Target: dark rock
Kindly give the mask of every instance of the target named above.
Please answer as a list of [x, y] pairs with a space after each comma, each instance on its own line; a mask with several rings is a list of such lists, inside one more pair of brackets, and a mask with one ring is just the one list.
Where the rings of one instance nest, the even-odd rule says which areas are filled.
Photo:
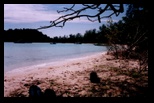
[[38, 97], [43, 95], [43, 94], [41, 90], [38, 86], [34, 85], [32, 85], [31, 87], [30, 85], [29, 92], [29, 97]]
[[93, 83], [100, 83], [100, 78], [98, 77], [96, 72], [92, 71], [90, 74], [90, 81]]
[[26, 83], [25, 85], [24, 83], [24, 86], [28, 86], [30, 85]]
[[56, 97], [56, 92], [55, 94], [54, 90], [50, 89], [46, 89], [44, 93], [44, 96], [47, 97]]

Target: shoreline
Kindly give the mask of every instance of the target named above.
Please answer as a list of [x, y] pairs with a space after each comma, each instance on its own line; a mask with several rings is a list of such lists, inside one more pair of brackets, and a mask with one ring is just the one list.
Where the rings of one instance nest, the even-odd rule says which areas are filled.
[[[33, 75], [33, 79], [35, 77], [34, 74], [41, 74], [38, 72], [44, 73], [42, 74], [45, 79], [45, 74], [49, 71], [56, 71], [57, 75], [61, 75], [59, 74], [70, 69], [70, 72], [71, 71], [78, 71], [76, 68], [76, 70], [71, 67], [72, 68], [69, 68], [69, 66], [73, 66], [75, 64], [79, 64], [84, 61], [88, 61], [87, 60], [96, 58], [100, 56], [101, 55], [105, 54], [107, 52], [101, 52], [103, 53], [98, 52], [100, 53], [95, 53], [89, 56], [79, 57], [75, 58], [67, 59], [64, 61], [60, 60], [62, 61], [51, 62], [49, 63], [36, 65], [22, 68], [18, 68], [7, 72], [4, 74], [4, 95], [5, 97], [8, 93], [5, 90], [5, 85], [7, 85], [6, 81], [8, 81], [8, 79], [11, 79], [9, 84], [12, 84], [12, 87], [15, 87], [13, 86], [18, 84], [16, 83], [17, 84], [13, 83], [10, 83], [16, 81], [21, 81], [25, 78], [30, 78], [27, 76], [32, 75]], [[63, 67], [66, 69], [61, 70], [59, 70], [63, 68]], [[42, 78], [41, 75], [40, 78]], [[80, 70], [82, 69], [81, 67]]]
[[[24, 96], [22, 97], [27, 97], [29, 96], [28, 92], [29, 88], [32, 84], [36, 85], [41, 88], [42, 91], [46, 91], [44, 90], [48, 88], [55, 90], [57, 96], [66, 97], [98, 97], [96, 96], [104, 97], [108, 97], [110, 96], [108, 92], [114, 93], [114, 97], [119, 97], [122, 91], [120, 88], [112, 91], [110, 89], [106, 90], [107, 89], [104, 89], [109, 87], [105, 86], [102, 87], [101, 83], [97, 84], [93, 83], [91, 83], [89, 79], [89, 75], [91, 71], [96, 71], [101, 79], [101, 82], [105, 81], [108, 82], [109, 80], [108, 81], [109, 78], [114, 80], [118, 79], [119, 83], [123, 82], [125, 77], [125, 79], [130, 79], [131, 82], [135, 83], [135, 79], [132, 78], [124, 75], [119, 75], [115, 72], [112, 70], [116, 68], [118, 69], [121, 65], [121, 63], [116, 60], [111, 56], [106, 54], [106, 52], [101, 52], [103, 53], [97, 53], [93, 55], [76, 58], [63, 61], [55, 63], [51, 63], [37, 67], [34, 66], [35, 69], [29, 68], [24, 70], [20, 70], [20, 73], [18, 70], [5, 73], [4, 76], [4, 97], [19, 97]], [[93, 88], [98, 89], [102, 88], [107, 91], [102, 94], [94, 93]], [[130, 65], [127, 67], [136, 68], [137, 64], [137, 61], [130, 61]], [[116, 91], [116, 95], [114, 92]], [[147, 84], [146, 82], [145, 85]]]
[[77, 61], [89, 58], [94, 57], [97, 55], [99, 55], [107, 53], [105, 50], [104, 52], [100, 52], [85, 54], [81, 55], [78, 57], [73, 57], [64, 59], [60, 59], [55, 61], [52, 60], [50, 63], [50, 61], [43, 63], [39, 64], [41, 63], [35, 65], [20, 67], [4, 72], [4, 74], [19, 72], [23, 72], [29, 70], [40, 68], [47, 68], [47, 67], [59, 65], [60, 62], [60, 65], [68, 63], [68, 62]]

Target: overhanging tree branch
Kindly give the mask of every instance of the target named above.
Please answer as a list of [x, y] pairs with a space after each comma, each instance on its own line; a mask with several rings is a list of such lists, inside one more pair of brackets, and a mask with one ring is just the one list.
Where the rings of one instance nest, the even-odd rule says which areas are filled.
[[[74, 9], [75, 5], [74, 3], [72, 6], [73, 7], [68, 8], [64, 7], [64, 10], [60, 11], [56, 11], [59, 13], [64, 12], [72, 12], [60, 17], [57, 19], [53, 21], [50, 21], [51, 24], [48, 26], [44, 26], [37, 29], [44, 29], [52, 27], [64, 27], [66, 22], [74, 19], [82, 17], [86, 17], [89, 21], [93, 22], [98, 21], [100, 23], [101, 23], [101, 19], [106, 18], [108, 18], [115, 14], [117, 16], [124, 11], [123, 8], [123, 4], [119, 4], [119, 6], [111, 4], [106, 4], [106, 6], [104, 8], [100, 5], [102, 4], [90, 4], [92, 5], [86, 4], [82, 4], [83, 8], [76, 10]], [[96, 10], [97, 12], [97, 13], [93, 15], [87, 14], [80, 14], [84, 11], [86, 10]], [[112, 11], [112, 13], [106, 16], [102, 16], [101, 13], [102, 15], [105, 11], [109, 11], [108, 10]], [[118, 7], [119, 9], [116, 8]]]

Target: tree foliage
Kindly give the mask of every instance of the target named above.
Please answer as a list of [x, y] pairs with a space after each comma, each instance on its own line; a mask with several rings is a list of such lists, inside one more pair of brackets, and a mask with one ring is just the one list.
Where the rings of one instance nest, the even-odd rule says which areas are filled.
[[[128, 8], [126, 14], [127, 15], [117, 22], [113, 22], [111, 18], [109, 20], [107, 25], [103, 25], [99, 27], [99, 30], [93, 29], [85, 31], [85, 33], [83, 34], [79, 34], [81, 33], [66, 35], [52, 38], [49, 39], [46, 35], [41, 36], [41, 39], [39, 38], [41, 33], [37, 31], [33, 30], [27, 30], [23, 32], [20, 30], [14, 30], [15, 37], [11, 35], [12, 31], [13, 30], [7, 30], [7, 35], [4, 37], [8, 39], [4, 41], [15, 41], [20, 40], [20, 38], [27, 40], [27, 34], [31, 37], [30, 42], [31, 40], [38, 41], [34, 38], [29, 35], [30, 34], [36, 35], [33, 37], [38, 37], [37, 40], [42, 40], [43, 37], [45, 41], [55, 42], [66, 43], [74, 43], [78, 42], [85, 43], [106, 43], [111, 46], [108, 46], [109, 52], [113, 53], [116, 57], [116, 58], [120, 58], [121, 57], [127, 59], [131, 58], [135, 59], [139, 59], [140, 64], [141, 68], [146, 68], [148, 63], [148, 45], [149, 25], [149, 19], [148, 21], [149, 10], [145, 5], [141, 4], [128, 4]], [[79, 17], [85, 17], [92, 22], [97, 20], [100, 22], [103, 17], [101, 15], [105, 10], [109, 10], [113, 11], [112, 15], [114, 14], [118, 15], [119, 13], [123, 12], [123, 6], [122, 4], [118, 5], [119, 9], [114, 9], [117, 7], [114, 5], [108, 4], [103, 8], [102, 9], [100, 4], [93, 4], [89, 5], [83, 4], [83, 8], [82, 8], [78, 10], [74, 10], [74, 5], [70, 8], [64, 8], [64, 10], [57, 12], [73, 12], [60, 17], [54, 21], [51, 22], [51, 25], [39, 28], [42, 29], [49, 28], [54, 26], [57, 27], [62, 27], [65, 25], [66, 21], [72, 20]], [[96, 15], [91, 15], [87, 14], [83, 15], [82, 12], [87, 9], [94, 10], [98, 11]], [[111, 15], [107, 16], [104, 17], [111, 17]], [[21, 34], [23, 34], [22, 37], [21, 38]]]
[[51, 40], [51, 38], [41, 32], [40, 32], [35, 29], [13, 29], [15, 30], [11, 29], [7, 29], [9, 30], [4, 30], [4, 42], [17, 42], [21, 43], [28, 42], [50, 42]]
[[[117, 59], [120, 55], [124, 58], [139, 59], [140, 65], [141, 70], [147, 68], [148, 64], [148, 34], [149, 36], [148, 16], [147, 16], [149, 12], [148, 8], [147, 8], [143, 5], [129, 4], [128, 7], [127, 14], [126, 12], [126, 17], [122, 17], [124, 18], [120, 21], [116, 23], [109, 22], [108, 26], [109, 30], [107, 34], [108, 42], [111, 46], [112, 47], [108, 49], [114, 52], [113, 54], [116, 56]], [[123, 44], [121, 45], [119, 47], [119, 44]]]

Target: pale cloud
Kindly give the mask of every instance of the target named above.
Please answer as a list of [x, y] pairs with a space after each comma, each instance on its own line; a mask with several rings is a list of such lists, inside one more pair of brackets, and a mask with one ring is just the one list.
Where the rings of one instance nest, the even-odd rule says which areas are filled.
[[48, 10], [45, 5], [37, 4], [4, 4], [4, 22], [17, 23], [28, 23], [44, 21], [49, 21], [57, 19], [60, 16], [62, 16], [55, 11], [49, 10]]
[[[30, 23], [46, 21], [56, 20], [58, 18], [63, 15], [66, 15], [63, 13], [58, 14], [56, 10], [52, 10], [47, 7], [46, 5], [42, 4], [4, 4], [4, 22], [13, 23]], [[68, 22], [72, 23], [93, 23], [93, 22], [90, 21], [86, 18], [78, 18], [76, 19], [75, 19], [71, 21]], [[107, 19], [103, 19], [100, 21], [105, 22], [107, 21]], [[62, 5], [59, 7], [64, 7], [67, 5], [63, 6]], [[94, 23], [98, 23], [98, 21], [95, 21]]]

